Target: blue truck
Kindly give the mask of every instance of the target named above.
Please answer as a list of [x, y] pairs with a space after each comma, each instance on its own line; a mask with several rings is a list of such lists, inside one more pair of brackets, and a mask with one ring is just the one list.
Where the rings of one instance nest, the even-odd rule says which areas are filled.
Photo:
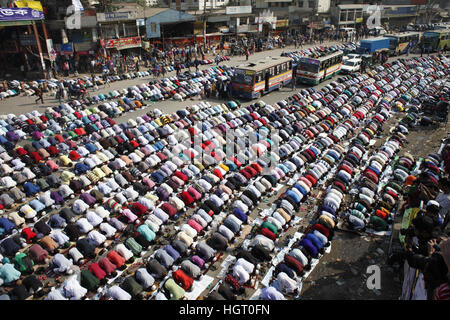
[[359, 54], [370, 54], [376, 51], [384, 49], [389, 49], [389, 38], [385, 37], [376, 37], [378, 38], [360, 40], [360, 44], [355, 51]]

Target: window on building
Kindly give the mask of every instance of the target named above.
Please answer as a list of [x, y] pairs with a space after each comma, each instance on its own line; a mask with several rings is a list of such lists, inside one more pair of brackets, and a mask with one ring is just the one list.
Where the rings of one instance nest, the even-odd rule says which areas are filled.
[[302, 1], [298, 1], [298, 7], [303, 7], [304, 3], [304, 1], [300, 0]]
[[315, 1], [309, 1], [308, 4], [308, 8], [315, 8]]
[[347, 12], [345, 11], [341, 11], [340, 16], [340, 21], [347, 21], [346, 18]]

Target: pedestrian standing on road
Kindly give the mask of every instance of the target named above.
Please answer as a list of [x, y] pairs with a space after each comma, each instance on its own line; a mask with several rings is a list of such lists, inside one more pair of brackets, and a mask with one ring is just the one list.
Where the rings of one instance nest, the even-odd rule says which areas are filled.
[[23, 79], [26, 79], [26, 75], [25, 66], [23, 63], [20, 67], [20, 70], [22, 74]]
[[362, 60], [361, 65], [361, 72], [364, 74], [366, 71], [366, 61], [364, 60]]
[[90, 65], [91, 73], [93, 74], [95, 71], [96, 60], [95, 59], [91, 59], [90, 61]]
[[200, 61], [196, 58], [195, 57], [194, 63], [196, 71], [197, 73], [199, 71], [199, 67]]
[[296, 81], [297, 65], [295, 65], [294, 67], [293, 65], [292, 74], [292, 91], [296, 90], [295, 89]]
[[249, 55], [249, 51], [247, 47], [245, 51], [246, 61], [248, 61]]
[[67, 78], [69, 75], [69, 62], [66, 60], [63, 65], [64, 73], [64, 74]]
[[63, 99], [64, 99], [65, 95], [65, 89], [63, 80], [61, 79], [58, 84], [58, 96], [59, 102], [60, 104]]
[[233, 96], [232, 93], [232, 85], [231, 81], [228, 81], [227, 85], [226, 86], [227, 93], [228, 95], [228, 99], [230, 99], [231, 100]]
[[105, 88], [106, 86], [107, 84], [109, 88], [110, 86], [109, 79], [108, 75], [109, 71], [107, 67], [105, 66], [104, 70], [103, 68], [103, 73], [102, 75]]
[[38, 97], [35, 101], [36, 105], [39, 100], [44, 104], [43, 95], [43, 91], [41, 86], [38, 86], [36, 89], [35, 93]]

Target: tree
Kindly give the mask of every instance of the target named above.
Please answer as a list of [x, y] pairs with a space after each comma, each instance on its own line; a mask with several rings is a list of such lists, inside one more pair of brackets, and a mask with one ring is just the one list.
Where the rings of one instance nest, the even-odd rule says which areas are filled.
[[136, 1], [132, 1], [138, 4], [143, 7], [146, 7], [146, 0], [134, 0]]
[[99, 0], [99, 4], [97, 5], [96, 6], [97, 10], [99, 10], [99, 12], [108, 12], [112, 11], [112, 0]]

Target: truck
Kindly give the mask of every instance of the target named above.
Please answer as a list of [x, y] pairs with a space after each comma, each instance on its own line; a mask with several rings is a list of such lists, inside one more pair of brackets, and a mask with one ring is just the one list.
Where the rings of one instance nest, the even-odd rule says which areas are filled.
[[357, 53], [362, 54], [372, 54], [373, 52], [385, 49], [389, 49], [389, 38], [385, 37], [376, 37], [378, 38], [360, 40], [360, 44], [357, 48]]

